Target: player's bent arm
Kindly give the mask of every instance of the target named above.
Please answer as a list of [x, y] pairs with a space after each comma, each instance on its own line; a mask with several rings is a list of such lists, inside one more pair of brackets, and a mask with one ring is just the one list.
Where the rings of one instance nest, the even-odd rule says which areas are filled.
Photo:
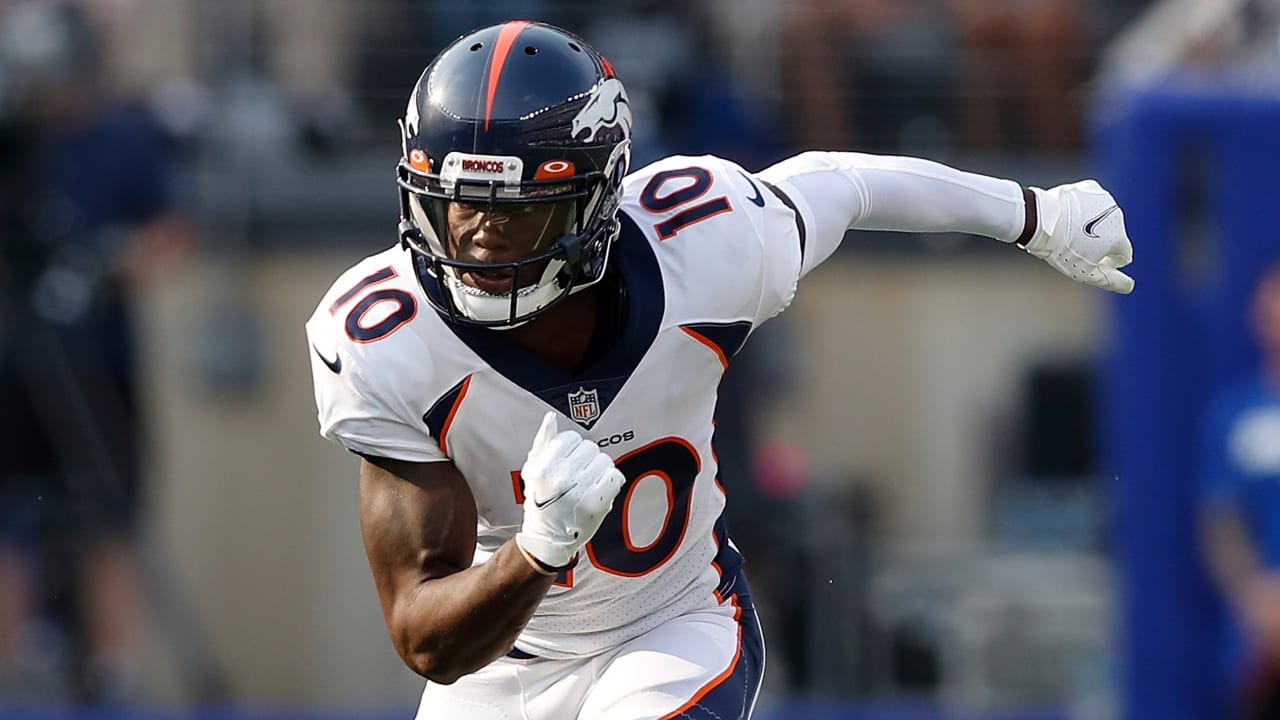
[[477, 506], [464, 478], [451, 462], [414, 463], [367, 456], [362, 462], [360, 484], [362, 536], [389, 633], [399, 655], [412, 670], [434, 682], [447, 684], [484, 666], [508, 651], [555, 579], [535, 571], [512, 540], [506, 543], [485, 563], [472, 567], [476, 538]]

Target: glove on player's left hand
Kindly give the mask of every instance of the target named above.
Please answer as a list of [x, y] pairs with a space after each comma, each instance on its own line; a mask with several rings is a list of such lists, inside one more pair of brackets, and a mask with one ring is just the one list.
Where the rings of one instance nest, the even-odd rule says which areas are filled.
[[1133, 279], [1119, 270], [1132, 261], [1132, 246], [1125, 227], [1123, 213], [1110, 193], [1092, 179], [1047, 189], [1031, 188], [1037, 202], [1037, 226], [1024, 247], [1029, 253], [1044, 260], [1057, 270], [1073, 280], [1122, 294], [1130, 293], [1134, 287]]

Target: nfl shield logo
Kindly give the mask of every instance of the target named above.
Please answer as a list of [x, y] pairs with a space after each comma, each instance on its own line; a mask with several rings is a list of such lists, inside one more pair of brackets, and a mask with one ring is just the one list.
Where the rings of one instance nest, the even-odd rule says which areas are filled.
[[568, 399], [571, 419], [585, 425], [591, 423], [600, 416], [600, 407], [596, 389], [587, 390], [581, 387], [577, 392], [568, 394]]

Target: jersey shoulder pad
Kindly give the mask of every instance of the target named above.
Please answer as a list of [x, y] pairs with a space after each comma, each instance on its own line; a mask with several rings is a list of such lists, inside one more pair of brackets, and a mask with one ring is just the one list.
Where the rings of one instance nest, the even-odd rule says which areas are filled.
[[352, 353], [377, 361], [379, 357], [392, 355], [389, 348], [408, 343], [423, 330], [420, 318], [429, 319], [430, 310], [414, 275], [408, 252], [396, 247], [364, 259], [340, 275], [320, 300], [307, 323], [307, 331], [314, 343], [343, 348]]
[[[716, 232], [727, 227], [748, 224], [759, 218], [751, 217], [768, 204], [769, 198], [760, 182], [735, 163], [722, 158], [707, 156], [670, 156], [638, 170], [624, 178], [622, 202], [625, 208], [651, 216], [654, 230], [660, 240], [668, 240], [680, 235]], [[704, 223], [714, 218], [715, 224], [704, 227]]]
[[356, 452], [415, 461], [443, 459], [438, 446], [428, 433], [420, 415], [431, 402], [448, 391], [449, 345], [444, 335], [456, 341], [426, 302], [413, 274], [407, 251], [396, 248], [365, 259], [341, 275], [321, 300], [306, 325], [321, 434]]
[[696, 315], [699, 308], [722, 319], [749, 319], [755, 324], [777, 313], [790, 302], [799, 276], [800, 258], [794, 214], [768, 186], [734, 162], [714, 156], [670, 156], [634, 172], [624, 180], [622, 208], [648, 238], [669, 279], [668, 287], [687, 293], [690, 307]]

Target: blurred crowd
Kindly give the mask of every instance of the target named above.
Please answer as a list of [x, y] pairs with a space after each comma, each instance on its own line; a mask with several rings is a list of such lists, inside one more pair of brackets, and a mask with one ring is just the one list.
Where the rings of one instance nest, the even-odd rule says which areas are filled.
[[[950, 157], [1080, 158], [1086, 143], [1089, 105], [1099, 82], [1152, 83], [1190, 62], [1207, 73], [1226, 64], [1246, 65], [1262, 83], [1280, 74], [1275, 32], [1280, 4], [1271, 0], [627, 0], [602, 4], [571, 0], [387, 0], [2, 0], [0, 7], [0, 413], [0, 701], [122, 703], [144, 700], [137, 670], [150, 591], [135, 541], [148, 490], [143, 478], [147, 419], [139, 404], [139, 356], [132, 303], [154, 276], [196, 256], [202, 207], [193, 177], [226, 159], [208, 150], [243, 141], [267, 152], [340, 163], [364, 153], [395, 152], [394, 122], [425, 62], [458, 33], [497, 20], [532, 17], [572, 29], [606, 52], [626, 83], [636, 115], [636, 165], [675, 153], [714, 153], [755, 170], [805, 147]], [[763, 614], [776, 633], [782, 692], [805, 691], [805, 612], [785, 576], [804, 548], [788, 547], [782, 527], [804, 510], [794, 494], [808, 468], [789, 448], [760, 449], [751, 420], [771, 398], [740, 390], [764, 379], [784, 393], [790, 343], [757, 342], [725, 381], [726, 419], [717, 430], [723, 466], [738, 477], [753, 477], [729, 502], [730, 525], [757, 573]], [[903, 675], [928, 685], [931, 671], [912, 664], [913, 640], [905, 638]], [[1258, 619], [1274, 644], [1275, 612]], [[388, 163], [385, 197], [394, 195]]]
[[402, 110], [404, 90], [435, 51], [465, 29], [513, 17], [537, 17], [569, 28], [611, 50], [650, 124], [648, 158], [684, 149], [736, 151], [748, 165], [803, 147], [949, 152], [980, 151], [1075, 152], [1082, 142], [1082, 120], [1092, 81], [1108, 52], [1118, 75], [1148, 80], [1187, 64], [1240, 63], [1246, 48], [1255, 64], [1267, 63], [1265, 34], [1276, 12], [1271, 0], [903, 0], [806, 0], [785, 5], [774, 0], [672, 2], [665, 0], [625, 0], [603, 9], [575, 0], [503, 0], [481, 4], [409, 0], [363, 4], [341, 0], [231, 0], [214, 4], [187, 0], [68, 0], [81, 9], [102, 50], [101, 79], [123, 96], [144, 101], [168, 130], [183, 138], [199, 138], [233, 100], [267, 102], [296, 139], [316, 150], [362, 147], [367, 142], [386, 142], [385, 124]]
[[660, 0], [625, 0], [603, 9], [573, 0], [504, 0], [488, 3], [453, 3], [409, 0], [363, 4], [337, 0], [231, 0], [217, 4], [183, 0], [81, 0], [111, 51], [104, 61], [110, 83], [136, 97], [145, 97], [167, 127], [181, 135], [198, 136], [245, 84], [256, 84], [297, 138], [314, 149], [353, 147], [386, 138], [385, 123], [402, 109], [404, 91], [433, 52], [466, 28], [514, 17], [534, 17], [567, 27], [610, 50], [645, 115], [660, 120], [645, 131], [650, 144], [640, 161], [683, 149], [735, 150], [750, 165], [799, 147], [855, 147], [868, 150], [949, 149], [1072, 151], [1079, 147], [1082, 107], [1101, 47], [1147, 4], [1147, 0], [818, 0], [784, 4], [772, 0], [675, 2]]
[[130, 303], [135, 289], [185, 251], [192, 234], [182, 208], [168, 134], [144, 108], [116, 96], [102, 70], [110, 55], [98, 24], [77, 6], [48, 3], [9, 3], [0, 22], [0, 266], [0, 404], [5, 415], [0, 452], [0, 697], [49, 701], [73, 697], [105, 702], [128, 699], [138, 688], [137, 666], [145, 614], [145, 591], [133, 541], [141, 499], [141, 446], [144, 420], [139, 405], [138, 350]]

